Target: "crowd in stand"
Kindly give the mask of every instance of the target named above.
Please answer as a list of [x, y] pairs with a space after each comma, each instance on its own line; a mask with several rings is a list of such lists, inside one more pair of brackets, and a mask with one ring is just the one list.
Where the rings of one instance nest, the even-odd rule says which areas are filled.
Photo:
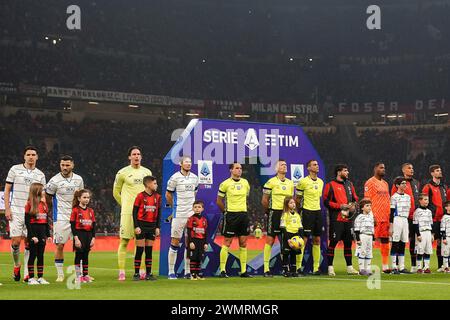
[[[14, 115], [0, 117], [0, 176], [4, 180], [10, 167], [22, 161], [21, 155], [24, 146], [30, 144], [37, 145], [39, 152], [38, 168], [44, 171], [48, 179], [59, 171], [59, 156], [63, 154], [71, 154], [75, 160], [75, 171], [85, 179], [85, 185], [93, 191], [93, 199], [92, 204], [97, 215], [97, 233], [114, 233], [118, 232], [119, 210], [112, 198], [112, 188], [115, 172], [127, 164], [126, 149], [131, 145], [141, 145], [143, 150], [145, 166], [151, 169], [155, 176], [162, 177], [162, 159], [173, 143], [171, 139], [172, 131], [184, 125], [164, 119], [152, 124], [145, 124], [86, 119], [80, 122], [71, 122], [63, 121], [58, 117], [31, 117], [27, 112], [19, 112]], [[352, 141], [344, 140], [339, 133], [309, 133], [310, 138], [326, 166], [327, 181], [332, 179], [333, 166], [337, 163], [347, 163], [350, 167], [350, 178], [354, 183], [358, 194], [362, 196], [364, 183], [372, 174], [372, 164], [382, 159], [387, 167], [387, 181], [392, 182], [393, 178], [401, 174], [400, 165], [407, 161], [411, 162], [415, 165], [416, 178], [423, 182], [429, 179], [428, 166], [437, 163], [441, 165], [445, 174], [450, 172], [450, 162], [447, 155], [450, 154], [450, 127], [440, 130], [434, 129], [424, 129], [383, 131], [376, 129], [364, 131]], [[250, 200], [249, 213], [253, 225], [264, 225], [264, 215], [260, 203], [262, 192], [257, 171], [244, 166], [244, 173], [251, 183], [253, 189]], [[4, 231], [6, 224], [2, 220], [0, 227]], [[421, 143], [418, 148], [414, 146]]]
[[335, 101], [376, 101], [380, 98], [400, 100], [410, 98], [413, 93], [418, 98], [439, 98], [448, 94], [450, 67], [449, 1], [420, 5], [404, 2], [398, 5], [383, 5], [383, 32], [368, 31], [365, 22], [365, 6], [314, 5], [291, 4], [292, 8], [278, 4], [255, 7], [246, 3], [190, 2], [174, 4], [170, 1], [156, 5], [143, 2], [98, 1], [81, 3], [82, 27], [81, 31], [69, 31], [65, 26], [65, 11], [70, 2], [53, 0], [44, 4], [36, 1], [4, 2], [0, 4], [1, 33], [0, 38], [0, 81], [156, 94], [190, 98], [250, 100], [255, 101], [308, 103], [323, 102], [328, 95]]

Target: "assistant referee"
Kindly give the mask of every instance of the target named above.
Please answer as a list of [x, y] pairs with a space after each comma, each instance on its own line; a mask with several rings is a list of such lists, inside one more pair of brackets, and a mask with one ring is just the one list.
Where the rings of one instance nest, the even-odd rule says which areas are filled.
[[296, 187], [297, 201], [297, 207], [302, 209], [302, 221], [304, 229], [304, 235], [305, 247], [310, 235], [312, 235], [313, 244], [312, 248], [313, 264], [313, 275], [320, 275], [319, 267], [321, 254], [320, 249], [320, 237], [322, 232], [323, 224], [320, 199], [323, 191], [324, 183], [318, 176], [319, 168], [318, 160], [311, 160], [307, 162], [308, 177], [301, 178]]

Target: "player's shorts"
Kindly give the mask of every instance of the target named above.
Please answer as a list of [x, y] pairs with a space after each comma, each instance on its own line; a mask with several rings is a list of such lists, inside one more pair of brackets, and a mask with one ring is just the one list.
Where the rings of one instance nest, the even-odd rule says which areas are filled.
[[144, 222], [141, 221], [140, 223], [139, 221], [141, 232], [139, 235], [135, 235], [136, 240], [155, 240], [156, 230], [156, 223], [152, 223]]
[[12, 213], [11, 216], [11, 221], [9, 221], [10, 235], [10, 237], [27, 237], [27, 229], [25, 223], [25, 219], [24, 214], [18, 214]]
[[350, 242], [354, 239], [353, 238], [351, 230], [352, 226], [351, 222], [347, 222], [333, 221], [335, 222], [330, 222], [330, 229], [332, 229], [332, 233], [330, 230], [330, 241], [333, 240], [337, 242], [341, 241], [341, 240], [345, 242]]
[[375, 232], [375, 238], [388, 238], [390, 237], [389, 232], [390, 226], [390, 222], [388, 221], [376, 221]]
[[360, 235], [361, 245], [357, 246], [355, 253], [355, 256], [362, 259], [372, 259], [373, 257], [373, 235], [361, 234]]
[[393, 228], [392, 241], [395, 242], [400, 242], [407, 243], [409, 239], [409, 230], [408, 219], [405, 217], [401, 217], [395, 216], [393, 222]]
[[441, 223], [440, 221], [437, 221], [433, 223], [432, 232], [435, 240], [440, 239], [441, 239], [440, 229]]
[[273, 237], [275, 237], [281, 234], [280, 224], [281, 222], [281, 218], [283, 210], [277, 210], [269, 209], [269, 211], [267, 219], [267, 235]]
[[286, 254], [290, 253], [299, 254], [301, 253], [301, 250], [293, 250], [289, 245], [288, 240], [295, 236], [299, 236], [299, 233], [292, 233], [284, 232], [282, 235], [282, 253]]
[[76, 252], [89, 252], [90, 250], [90, 244], [92, 240], [93, 236], [91, 231], [78, 230], [78, 239], [80, 240], [81, 244], [81, 248], [76, 248], [75, 245], [75, 240], [73, 243], [73, 250]]
[[302, 222], [305, 236], [308, 237], [311, 235], [314, 236], [321, 236], [322, 231], [323, 227], [323, 223], [322, 214], [321, 210], [309, 211], [311, 210], [303, 209], [302, 212]]
[[72, 238], [72, 234], [70, 221], [55, 221], [53, 225], [53, 240], [55, 244], [65, 244], [68, 240]]
[[420, 231], [421, 237], [421, 241], [419, 242], [416, 237], [416, 252], [418, 255], [429, 254], [431, 255], [433, 251], [432, 244], [432, 235], [431, 231], [422, 231], [421, 233]]
[[186, 225], [189, 218], [187, 217], [175, 217], [177, 218], [173, 218], [171, 222], [171, 236], [172, 238], [181, 239], [183, 235], [185, 232]]
[[450, 236], [447, 236], [446, 238], [447, 244], [442, 243], [441, 251], [441, 255], [444, 257], [450, 257]]
[[186, 247], [190, 248], [188, 250], [188, 254], [191, 261], [197, 261], [201, 262], [204, 254], [204, 245], [206, 244], [206, 240], [204, 239], [198, 239], [194, 238], [190, 240], [194, 243], [195, 247], [196, 248], [192, 250], [189, 246]]
[[226, 212], [223, 214], [222, 231], [222, 235], [227, 238], [230, 238], [236, 236], [247, 236], [250, 234], [249, 229], [250, 221], [247, 212]]
[[119, 235], [121, 239], [133, 239], [135, 236], [133, 216], [130, 214], [121, 214], [120, 225], [120, 231]]

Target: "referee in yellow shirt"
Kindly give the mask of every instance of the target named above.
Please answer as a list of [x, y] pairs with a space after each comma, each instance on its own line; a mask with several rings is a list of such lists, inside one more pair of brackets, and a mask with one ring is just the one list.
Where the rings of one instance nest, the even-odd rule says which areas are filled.
[[[227, 179], [220, 184], [216, 203], [223, 213], [222, 233], [224, 237], [224, 241], [220, 253], [220, 268], [221, 272], [220, 276], [223, 278], [228, 278], [226, 271], [226, 264], [228, 256], [228, 252], [234, 236], [239, 237], [240, 254], [241, 272], [240, 276], [244, 278], [252, 277], [246, 272], [247, 260], [247, 240], [249, 233], [249, 218], [247, 212], [247, 200], [250, 190], [250, 186], [247, 180], [242, 177], [242, 168], [241, 164], [235, 162], [230, 165], [230, 169], [231, 177]], [[224, 198], [226, 201], [226, 206], [224, 203]]]
[[276, 164], [276, 176], [273, 177], [266, 182], [263, 187], [263, 194], [261, 202], [265, 212], [268, 212], [267, 221], [267, 232], [266, 243], [264, 247], [264, 277], [272, 277], [273, 275], [270, 270], [270, 266], [271, 250], [277, 236], [281, 244], [281, 232], [280, 223], [283, 210], [283, 204], [286, 197], [293, 196], [294, 192], [294, 184], [290, 179], [286, 178], [287, 168], [287, 164], [285, 160], [279, 159]]
[[297, 198], [297, 204], [298, 208], [302, 208], [302, 221], [304, 229], [304, 235], [305, 247], [310, 236], [312, 236], [313, 244], [312, 248], [313, 264], [313, 275], [320, 275], [319, 267], [321, 254], [320, 247], [320, 237], [322, 232], [323, 224], [320, 199], [323, 191], [324, 183], [318, 176], [319, 170], [319, 165], [317, 160], [310, 160], [307, 164], [308, 176], [301, 179], [298, 183], [296, 188]]

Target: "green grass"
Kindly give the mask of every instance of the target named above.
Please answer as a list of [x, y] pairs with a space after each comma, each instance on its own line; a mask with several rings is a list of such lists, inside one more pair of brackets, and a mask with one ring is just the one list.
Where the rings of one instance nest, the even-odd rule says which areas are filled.
[[[301, 299], [412, 299], [450, 299], [450, 275], [433, 273], [429, 275], [381, 275], [381, 288], [373, 290], [367, 289], [367, 278], [358, 276], [346, 276], [345, 267], [342, 251], [336, 250], [335, 267], [337, 276], [333, 278], [327, 276], [296, 278], [285, 278], [278, 276], [271, 279], [256, 277], [250, 279], [232, 278], [225, 279], [215, 278], [209, 278], [204, 281], [193, 281], [181, 279], [169, 281], [164, 277], [159, 277], [157, 281], [151, 282], [132, 282], [132, 257], [130, 253], [127, 258], [127, 266], [129, 270], [126, 282], [117, 282], [116, 253], [112, 252], [92, 253], [90, 257], [90, 273], [96, 278], [95, 282], [88, 284], [82, 284], [81, 290], [69, 290], [65, 283], [55, 283], [56, 273], [53, 263], [53, 253], [46, 253], [46, 262], [45, 277], [51, 284], [47, 286], [29, 286], [21, 282], [17, 283], [13, 281], [10, 275], [12, 271], [12, 261], [9, 253], [0, 253], [0, 282], [4, 284], [0, 288], [0, 299], [102, 299], [166, 299], [170, 300], [195, 299], [218, 299], [222, 300], [241, 299], [267, 299], [276, 300]], [[375, 250], [374, 264], [379, 265], [380, 260], [379, 251]], [[73, 253], [68, 253], [65, 258], [67, 267], [69, 261], [73, 262]], [[432, 256], [432, 270], [436, 270], [436, 257]], [[249, 260], [260, 252], [253, 251], [249, 253]], [[158, 259], [155, 259], [155, 270], [158, 270]], [[409, 255], [405, 260], [409, 262]]]

